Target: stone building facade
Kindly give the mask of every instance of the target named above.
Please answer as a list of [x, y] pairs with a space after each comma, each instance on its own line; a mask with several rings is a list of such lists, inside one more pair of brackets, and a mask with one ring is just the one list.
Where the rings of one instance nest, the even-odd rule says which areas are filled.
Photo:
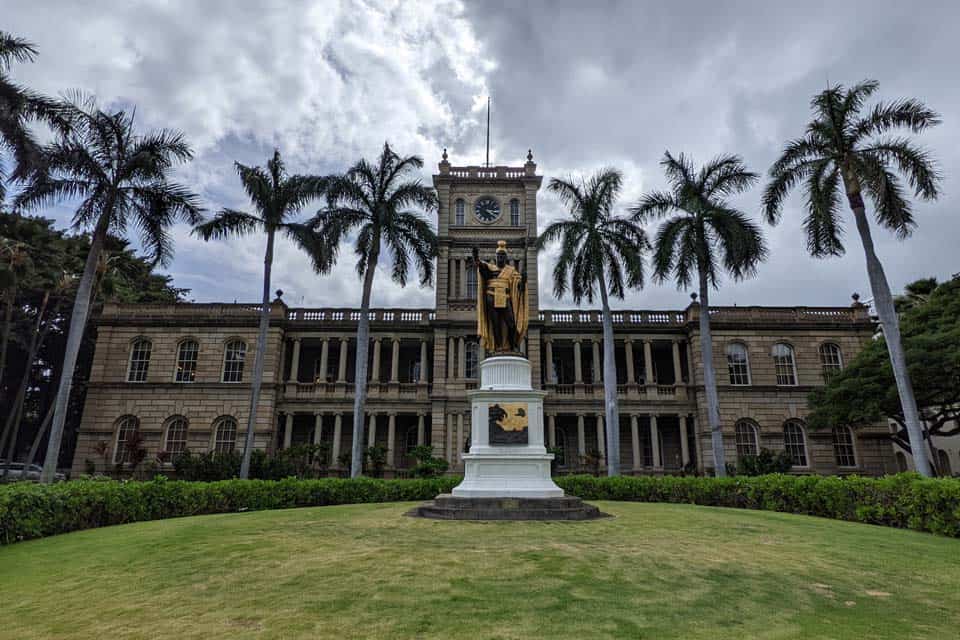
[[[451, 167], [445, 154], [433, 181], [440, 200], [437, 228], [440, 241], [434, 309], [372, 309], [370, 363], [364, 441], [388, 447], [388, 474], [401, 475], [412, 465], [410, 450], [427, 443], [457, 471], [463, 469], [459, 454], [469, 446], [470, 406], [465, 392], [477, 386], [478, 363], [484, 356], [477, 342], [475, 311], [476, 273], [470, 257], [474, 246], [489, 260], [499, 239], [506, 240], [512, 261], [528, 275], [530, 326], [523, 348], [532, 365], [533, 385], [548, 392], [544, 403], [548, 444], [556, 449], [559, 472], [574, 472], [605, 465], [601, 328], [598, 310], [540, 310], [535, 242], [537, 235], [537, 194], [542, 180], [530, 155], [524, 167]], [[241, 447], [249, 409], [249, 378], [256, 342], [258, 305], [248, 304], [107, 305], [99, 319], [96, 352], [73, 466], [75, 471], [115, 464], [132, 432], [140, 433], [150, 457], [159, 452], [225, 450]], [[856, 303], [843, 307], [712, 307], [710, 311], [727, 461], [763, 448], [790, 451], [796, 472], [880, 474], [897, 471], [886, 428], [816, 432], [805, 427], [806, 395], [831, 368], [842, 367], [875, 332], [866, 308]], [[613, 312], [620, 425], [621, 470], [631, 475], [713, 471], [706, 417], [698, 323], [700, 307], [695, 301], [683, 311], [617, 310]], [[357, 308], [292, 309], [277, 298], [272, 306], [262, 397], [257, 411], [255, 447], [269, 450], [320, 441], [332, 443], [331, 467], [351, 448]]]

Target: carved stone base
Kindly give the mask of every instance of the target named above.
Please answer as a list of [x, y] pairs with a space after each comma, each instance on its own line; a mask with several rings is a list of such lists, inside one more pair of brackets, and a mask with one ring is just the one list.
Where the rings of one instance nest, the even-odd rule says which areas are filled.
[[569, 496], [549, 498], [462, 498], [447, 494], [441, 494], [432, 501], [423, 504], [409, 511], [406, 516], [448, 520], [498, 521], [581, 521], [611, 516], [600, 511], [598, 507], [583, 502], [580, 498]]

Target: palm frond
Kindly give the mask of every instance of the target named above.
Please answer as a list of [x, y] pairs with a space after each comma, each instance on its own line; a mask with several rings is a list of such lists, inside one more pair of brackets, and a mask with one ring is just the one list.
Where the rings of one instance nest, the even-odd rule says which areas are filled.
[[263, 221], [259, 218], [247, 213], [231, 209], [223, 209], [208, 221], [195, 226], [193, 233], [204, 240], [221, 239], [234, 236], [241, 237], [255, 231], [263, 228]]
[[896, 165], [900, 173], [906, 177], [916, 196], [926, 200], [936, 199], [939, 195], [939, 185], [942, 180], [942, 176], [938, 170], [936, 163], [928, 151], [915, 145], [909, 140], [905, 138], [889, 138], [878, 142], [870, 147], [859, 152], [862, 155], [868, 155], [874, 157], [876, 162], [885, 166], [892, 164]]
[[840, 224], [840, 184], [839, 171], [835, 164], [827, 159], [818, 164], [806, 179], [807, 213], [803, 225], [806, 234], [808, 251], [815, 257], [842, 256], [845, 250], [842, 242], [843, 230]]
[[32, 62], [36, 57], [38, 52], [34, 44], [22, 38], [18, 38], [7, 32], [0, 31], [0, 69], [8, 69], [13, 62]]
[[664, 217], [674, 210], [680, 208], [680, 205], [672, 194], [664, 191], [654, 191], [643, 195], [637, 205], [629, 209], [633, 219], [639, 222], [647, 222], [657, 218]]
[[875, 215], [878, 223], [896, 233], [899, 238], [903, 239], [911, 234], [916, 225], [911, 206], [899, 178], [876, 157], [867, 154], [856, 157], [856, 167], [864, 188], [870, 196], [875, 208]]

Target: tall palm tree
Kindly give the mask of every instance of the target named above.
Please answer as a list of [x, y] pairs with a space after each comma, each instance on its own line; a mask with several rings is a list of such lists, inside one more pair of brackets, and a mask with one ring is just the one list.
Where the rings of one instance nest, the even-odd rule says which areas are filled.
[[270, 315], [271, 274], [276, 233], [282, 232], [310, 255], [318, 271], [323, 260], [318, 238], [308, 225], [297, 222], [293, 219], [308, 201], [322, 196], [326, 179], [313, 176], [287, 174], [278, 149], [273, 156], [267, 163], [266, 169], [235, 163], [241, 182], [255, 209], [255, 214], [225, 208], [210, 220], [197, 226], [194, 232], [205, 240], [246, 235], [257, 232], [266, 233], [262, 297], [257, 346], [251, 383], [251, 395], [240, 475], [244, 479], [248, 478], [254, 440], [254, 432], [261, 388]]
[[616, 216], [613, 209], [622, 187], [622, 174], [616, 169], [606, 167], [587, 179], [552, 179], [547, 187], [569, 210], [569, 218], [553, 222], [543, 231], [538, 240], [539, 250], [555, 241], [560, 241], [560, 254], [553, 272], [553, 294], [559, 300], [569, 291], [575, 303], [579, 306], [585, 298], [590, 305], [598, 294], [602, 307], [603, 351], [603, 375], [605, 406], [605, 426], [608, 476], [619, 475], [619, 419], [617, 399], [617, 380], [612, 319], [609, 301], [611, 295], [622, 300], [627, 290], [643, 288], [644, 280], [643, 256], [651, 247], [643, 229], [629, 218]]
[[363, 279], [360, 316], [358, 324], [355, 369], [355, 387], [351, 463], [351, 477], [357, 477], [362, 472], [364, 411], [367, 388], [367, 373], [369, 338], [369, 306], [375, 273], [382, 253], [387, 253], [392, 260], [391, 276], [393, 281], [401, 286], [406, 286], [411, 262], [418, 271], [420, 286], [430, 286], [433, 278], [433, 261], [437, 254], [437, 235], [422, 212], [432, 212], [439, 206], [434, 190], [410, 175], [423, 167], [423, 160], [417, 156], [400, 157], [385, 142], [381, 155], [375, 164], [362, 159], [341, 176], [332, 179], [327, 191], [327, 206], [317, 213], [312, 223], [323, 237], [323, 245], [329, 248], [327, 271], [334, 265], [341, 242], [358, 229], [354, 249], [358, 259], [356, 267], [359, 276]]
[[171, 180], [169, 175], [174, 164], [191, 160], [192, 152], [180, 133], [163, 129], [146, 135], [135, 134], [133, 115], [122, 112], [106, 113], [99, 110], [91, 98], [71, 106], [69, 133], [42, 149], [39, 169], [32, 175], [14, 201], [16, 210], [30, 210], [65, 199], [80, 201], [72, 222], [77, 229], [93, 226], [90, 248], [79, 283], [72, 313], [50, 435], [41, 481], [52, 482], [56, 470], [75, 367], [90, 307], [91, 293], [100, 256], [108, 232], [124, 233], [131, 224], [138, 230], [143, 247], [156, 262], [167, 265], [172, 255], [172, 242], [168, 229], [179, 220], [196, 225], [202, 218], [197, 197], [183, 186]]
[[879, 88], [877, 81], [867, 80], [849, 88], [835, 85], [814, 96], [811, 102], [813, 117], [803, 136], [787, 143], [781, 156], [770, 169], [770, 182], [764, 191], [763, 206], [769, 224], [779, 223], [785, 198], [792, 189], [801, 183], [805, 183], [807, 215], [804, 220], [808, 251], [815, 257], [841, 256], [844, 252], [841, 193], [845, 193], [863, 246], [871, 289], [893, 369], [916, 469], [926, 477], [932, 474], [912, 385], [906, 364], [894, 302], [884, 270], [875, 250], [863, 197], [864, 192], [873, 202], [877, 224], [894, 232], [901, 239], [908, 238], [916, 224], [901, 175], [905, 177], [915, 196], [925, 201], [938, 198], [940, 177], [935, 163], [929, 154], [906, 137], [889, 135], [892, 130], [905, 129], [917, 134], [940, 122], [939, 115], [914, 98], [881, 103], [864, 112], [865, 101]]
[[[35, 46], [29, 42], [0, 30], [0, 151], [11, 151], [15, 168], [9, 177], [22, 180], [37, 163], [39, 152], [39, 146], [29, 131], [29, 122], [42, 121], [63, 132], [65, 125], [64, 105], [19, 86], [7, 74], [13, 62], [32, 62], [38, 54]], [[7, 173], [0, 157], [0, 203], [5, 198]]]
[[635, 220], [641, 222], [676, 214], [661, 225], [655, 242], [654, 275], [658, 281], [675, 280], [679, 288], [688, 288], [696, 276], [699, 291], [700, 305], [699, 320], [705, 391], [715, 473], [719, 478], [727, 475], [720, 418], [709, 311], [709, 291], [718, 287], [720, 272], [725, 271], [737, 280], [752, 275], [768, 253], [759, 227], [727, 201], [728, 197], [744, 191], [757, 182], [758, 174], [748, 171], [737, 155], [723, 155], [711, 160], [697, 172], [691, 159], [681, 154], [676, 158], [667, 151], [661, 163], [670, 184], [669, 191], [655, 191], [644, 196], [632, 210]]

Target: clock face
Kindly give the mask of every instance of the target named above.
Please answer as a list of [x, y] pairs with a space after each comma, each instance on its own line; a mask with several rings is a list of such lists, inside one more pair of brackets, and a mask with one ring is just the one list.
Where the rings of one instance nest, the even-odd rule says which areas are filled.
[[498, 219], [501, 213], [499, 203], [493, 198], [488, 196], [484, 196], [475, 201], [475, 216], [479, 222], [489, 223]]

